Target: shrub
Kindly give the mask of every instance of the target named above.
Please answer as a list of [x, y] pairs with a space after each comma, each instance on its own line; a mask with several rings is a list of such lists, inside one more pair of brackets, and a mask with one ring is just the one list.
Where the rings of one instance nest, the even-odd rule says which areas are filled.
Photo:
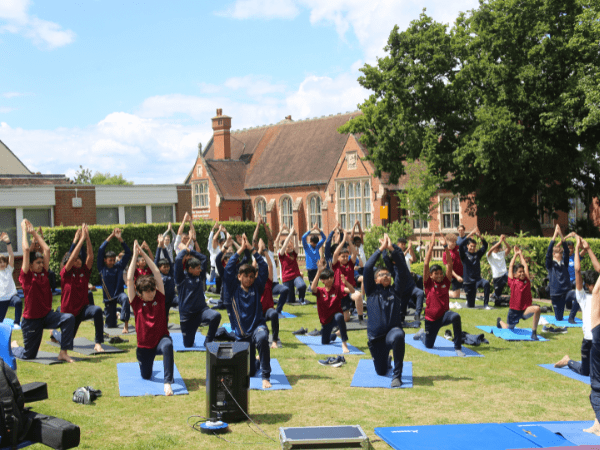
[[[60, 262], [63, 256], [69, 249], [73, 241], [77, 227], [60, 227], [43, 228], [44, 237], [50, 248], [51, 257], [50, 268], [58, 274], [60, 269]], [[125, 243], [133, 250], [133, 243], [137, 239], [140, 244], [145, 240], [156, 255], [157, 241], [158, 235], [164, 233], [169, 224], [162, 224], [138, 224], [118, 225], [123, 231], [122, 236]], [[96, 262], [98, 250], [103, 241], [111, 234], [115, 226], [89, 225], [90, 237], [94, 251], [94, 262], [90, 282], [95, 285], [101, 284]], [[198, 243], [202, 253], [208, 255], [207, 247], [209, 234], [215, 222], [206, 220], [194, 221]], [[251, 239], [257, 224], [253, 222], [221, 222], [231, 235], [245, 234]], [[106, 250], [114, 250], [117, 254], [123, 249], [117, 239], [112, 239]], [[259, 236], [266, 240], [266, 236], [262, 227]], [[172, 227], [176, 233], [180, 224], [173, 223]], [[185, 225], [184, 233], [189, 231], [189, 225]]]

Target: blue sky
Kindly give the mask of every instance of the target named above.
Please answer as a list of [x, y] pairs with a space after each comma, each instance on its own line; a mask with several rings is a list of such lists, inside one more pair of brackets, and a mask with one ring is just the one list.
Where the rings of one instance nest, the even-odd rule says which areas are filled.
[[182, 183], [194, 161], [199, 141], [204, 147], [212, 135], [210, 120], [218, 107], [232, 117], [233, 130], [277, 122], [288, 115], [300, 119], [354, 110], [368, 94], [357, 82], [358, 69], [384, 55], [383, 48], [394, 24], [404, 30], [423, 8], [438, 21], [452, 24], [458, 13], [478, 6], [476, 0], [413, 0], [234, 0], [218, 2], [194, 1], [149, 1], [55, 0], [51, 1], [1, 0], [0, 5], [0, 46], [3, 61], [0, 73], [0, 138], [33, 172], [74, 174], [79, 165], [104, 172], [120, 173], [137, 183]]

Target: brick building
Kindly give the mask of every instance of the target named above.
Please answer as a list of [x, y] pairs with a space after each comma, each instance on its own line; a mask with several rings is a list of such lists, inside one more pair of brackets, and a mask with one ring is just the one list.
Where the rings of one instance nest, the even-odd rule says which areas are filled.
[[[259, 212], [277, 233], [282, 224], [295, 224], [300, 234], [311, 228], [316, 220], [327, 234], [338, 222], [348, 229], [357, 218], [365, 229], [386, 223], [380, 216], [381, 206], [388, 206], [388, 220], [410, 219], [405, 211], [400, 209], [397, 193], [403, 189], [406, 177], [400, 179], [397, 185], [389, 184], [385, 174], [380, 178], [374, 177], [373, 163], [361, 160], [368, 152], [355, 135], [338, 133], [337, 129], [361, 111], [296, 121], [289, 116], [276, 124], [231, 131], [232, 118], [224, 115], [220, 108], [212, 119], [213, 136], [204, 150], [199, 151], [196, 162], [184, 182], [191, 186], [193, 217], [217, 220], [254, 220]], [[469, 230], [478, 225], [482, 231], [510, 234], [513, 230], [498, 223], [492, 218], [472, 216], [467, 213], [467, 203], [451, 192], [440, 190], [431, 201], [439, 203], [429, 223], [412, 222], [415, 233], [447, 232], [454, 231], [461, 222]], [[547, 217], [540, 218], [545, 235], [551, 233], [556, 222], [567, 229], [567, 213], [560, 213], [557, 222]]]
[[[17, 256], [22, 254], [21, 242], [22, 238], [20, 224], [23, 218], [27, 218], [36, 226], [54, 227], [79, 225], [84, 222], [90, 225], [98, 224], [111, 225], [134, 223], [152, 223], [177, 222], [182, 220], [185, 212], [191, 210], [191, 191], [189, 186], [176, 184], [166, 185], [136, 185], [128, 186], [106, 185], [75, 185], [64, 175], [49, 175], [33, 174], [4, 143], [0, 140], [0, 231], [8, 232]], [[6, 254], [5, 244], [0, 242], [0, 254]]]

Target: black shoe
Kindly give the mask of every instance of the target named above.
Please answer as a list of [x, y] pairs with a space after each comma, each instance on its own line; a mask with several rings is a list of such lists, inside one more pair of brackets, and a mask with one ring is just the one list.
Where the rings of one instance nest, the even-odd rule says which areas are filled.
[[300, 330], [294, 331], [291, 333], [294, 335], [305, 335], [308, 331], [307, 329], [302, 327], [302, 328], [298, 329]]
[[394, 378], [391, 383], [391, 388], [399, 388], [402, 386], [402, 382], [400, 378]]
[[450, 330], [446, 330], [444, 336], [444, 338], [448, 340], [452, 340], [452, 332]]
[[312, 331], [307, 333], [309, 337], [310, 336], [319, 336], [321, 335], [321, 331], [316, 329], [316, 328]]
[[109, 338], [109, 343], [111, 344], [128, 343], [129, 341], [118, 336], [114, 336]]
[[416, 341], [421, 339], [421, 338], [424, 334], [425, 333], [423, 329], [420, 329], [417, 333], [413, 335], [413, 339]]
[[499, 316], [497, 319], [496, 325], [498, 329], [499, 327], [499, 329], [502, 328], [501, 323], [501, 319]]
[[572, 325], [576, 324], [576, 322], [574, 318], [569, 318], [568, 321], [569, 324], [574, 324]]
[[346, 363], [345, 359], [343, 356], [339, 356], [335, 357], [332, 356], [324, 360], [318, 360], [319, 364], [327, 366], [336, 367], [340, 367]]
[[338, 337], [334, 334], [331, 334], [330, 337], [330, 343], [335, 342], [337, 338]]
[[531, 334], [531, 340], [538, 341], [539, 341], [539, 339], [536, 332], [534, 330]]

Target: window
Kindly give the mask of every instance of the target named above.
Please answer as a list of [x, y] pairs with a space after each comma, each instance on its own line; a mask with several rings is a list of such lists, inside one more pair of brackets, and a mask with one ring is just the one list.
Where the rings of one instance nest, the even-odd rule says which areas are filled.
[[[0, 209], [0, 232], [6, 232], [8, 235], [11, 242], [13, 251], [16, 252], [20, 246], [18, 241], [17, 228], [16, 209]], [[6, 244], [0, 240], [0, 253], [6, 253], [7, 251]]]
[[454, 229], [458, 227], [460, 223], [460, 201], [459, 197], [447, 197], [442, 199], [442, 229]]
[[351, 228], [357, 219], [363, 228], [367, 229], [371, 227], [371, 201], [370, 180], [349, 180], [338, 183], [338, 202], [339, 206], [338, 210], [340, 225], [344, 228]]
[[125, 222], [126, 224], [133, 223], [146, 223], [146, 206], [124, 206]]
[[108, 225], [119, 224], [119, 207], [96, 207], [96, 223], [99, 225]]
[[291, 228], [293, 225], [293, 216], [292, 201], [290, 197], [283, 197], [281, 204], [281, 209], [282, 223]]
[[152, 223], [165, 223], [173, 221], [173, 207], [170, 205], [164, 205], [160, 206], [151, 206], [152, 218]]
[[194, 208], [209, 208], [208, 189], [208, 182], [202, 182], [194, 184]]
[[579, 198], [574, 199], [569, 199], [569, 209], [568, 220], [570, 225], [573, 226], [579, 220], [587, 218], [587, 209], [583, 201]]
[[202, 166], [199, 164], [197, 167], [197, 176], [200, 177], [202, 176]]
[[28, 209], [23, 208], [23, 218], [29, 220], [36, 228], [40, 226], [45, 227], [52, 227], [51, 218], [51, 208], [42, 208]]
[[428, 230], [428, 224], [427, 220], [415, 219], [413, 219], [413, 229], [419, 229]]
[[260, 215], [264, 220], [266, 217], [266, 201], [264, 198], [260, 198], [256, 200], [256, 205], [255, 212], [256, 216]]
[[308, 224], [310, 228], [317, 222], [318, 227], [322, 229], [321, 205], [321, 200], [319, 196], [313, 194], [309, 201], [309, 222]]

